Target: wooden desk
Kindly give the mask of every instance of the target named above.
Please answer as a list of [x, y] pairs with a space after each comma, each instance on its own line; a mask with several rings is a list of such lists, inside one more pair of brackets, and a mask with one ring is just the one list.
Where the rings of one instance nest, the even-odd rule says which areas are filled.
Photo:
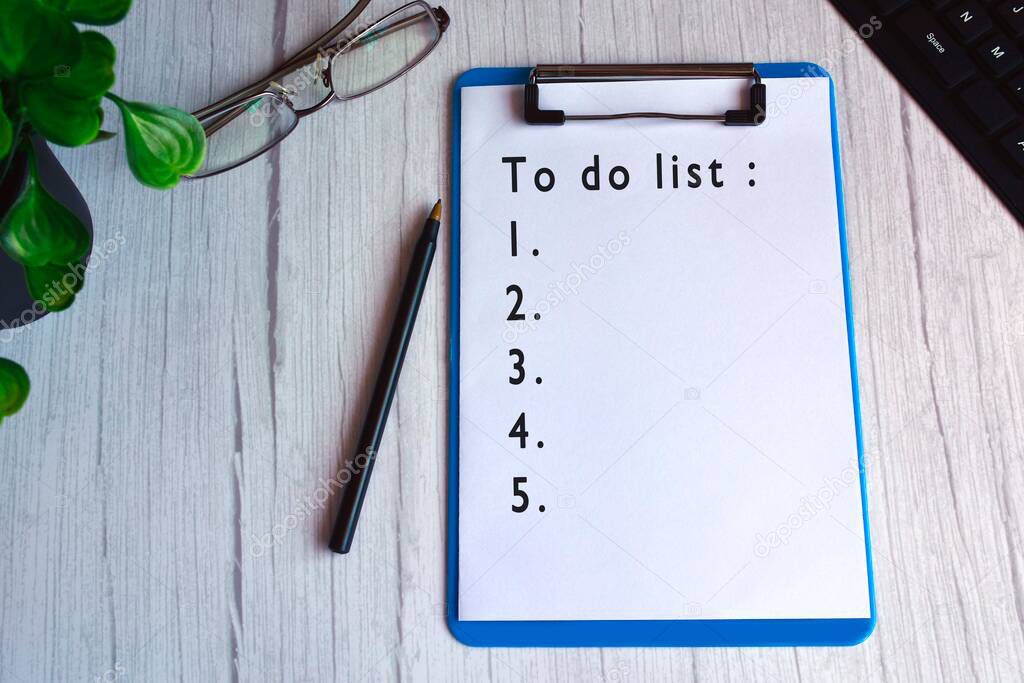
[[[129, 175], [119, 140], [58, 153], [91, 205], [99, 244], [112, 246], [70, 311], [39, 322], [0, 349], [29, 368], [35, 387], [25, 411], [0, 427], [0, 680], [12, 681], [608, 680], [1009, 680], [1024, 668], [1024, 232], [827, 2], [641, 3], [587, 0], [578, 3], [444, 1], [452, 26], [437, 52], [405, 79], [374, 95], [307, 118], [278, 151], [231, 173], [164, 193], [143, 189]], [[359, 551], [343, 560], [323, 547], [335, 500], [316, 502], [355, 438], [414, 236], [437, 193], [448, 196], [450, 89], [458, 73], [475, 66], [528, 65], [540, 62], [731, 61], [815, 60], [833, 73], [838, 94], [880, 626], [866, 644], [852, 649], [688, 650], [485, 650], [465, 648], [450, 637], [443, 619], [448, 261], [446, 237], [426, 296], [360, 528]], [[341, 17], [337, 4], [323, 0], [178, 0], [137, 3], [125, 23], [109, 31], [119, 49], [117, 93], [194, 109], [259, 75]], [[374, 17], [391, 6], [370, 4]]]

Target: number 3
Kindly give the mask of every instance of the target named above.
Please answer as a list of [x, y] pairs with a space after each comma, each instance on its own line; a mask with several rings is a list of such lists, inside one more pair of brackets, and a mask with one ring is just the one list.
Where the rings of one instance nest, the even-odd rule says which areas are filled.
[[525, 374], [524, 361], [525, 357], [523, 351], [517, 348], [509, 349], [509, 355], [517, 359], [513, 364], [513, 369], [518, 372], [518, 376], [514, 377], [509, 377], [510, 384], [515, 385], [521, 384], [524, 380], [526, 373]]

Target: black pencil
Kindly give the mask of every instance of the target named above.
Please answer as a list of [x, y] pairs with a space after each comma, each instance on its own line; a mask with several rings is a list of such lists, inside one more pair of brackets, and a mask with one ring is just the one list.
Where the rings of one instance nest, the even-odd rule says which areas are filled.
[[441, 212], [441, 202], [439, 198], [428, 218], [415, 248], [404, 288], [360, 437], [356, 455], [349, 465], [352, 475], [343, 492], [338, 514], [329, 544], [330, 549], [343, 555], [350, 550], [375, 459], [382, 439], [389, 411], [398, 383], [404, 358], [409, 345], [419, 307], [437, 246]]

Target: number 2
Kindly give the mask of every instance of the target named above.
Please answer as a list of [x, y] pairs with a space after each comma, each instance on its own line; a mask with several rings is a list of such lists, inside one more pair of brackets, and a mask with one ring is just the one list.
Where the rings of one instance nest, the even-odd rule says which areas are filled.
[[529, 503], [529, 498], [526, 492], [520, 488], [520, 484], [525, 484], [527, 481], [527, 477], [523, 476], [513, 478], [513, 495], [519, 497], [521, 502], [519, 505], [512, 504], [512, 511], [516, 513], [521, 513], [527, 510]]
[[524, 380], [526, 375], [524, 365], [524, 361], [525, 357], [523, 351], [517, 348], [509, 349], [509, 355], [517, 359], [513, 364], [513, 370], [518, 371], [518, 376], [509, 377], [510, 384], [515, 385], [521, 384]]
[[526, 318], [525, 314], [519, 312], [519, 308], [521, 307], [523, 300], [523, 294], [522, 290], [518, 285], [512, 284], [507, 287], [506, 292], [507, 295], [515, 294], [516, 299], [513, 305], [512, 309], [507, 318], [508, 321], [516, 321], [525, 320]]

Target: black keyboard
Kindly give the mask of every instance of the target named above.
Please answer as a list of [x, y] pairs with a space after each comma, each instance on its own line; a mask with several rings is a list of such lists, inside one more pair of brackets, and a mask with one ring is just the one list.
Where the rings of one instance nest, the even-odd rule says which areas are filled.
[[879, 0], [859, 2], [851, 0], [831, 0], [891, 71], [984, 178], [1018, 220], [1024, 225], [1024, 0], [976, 0], [962, 3], [954, 0]]

